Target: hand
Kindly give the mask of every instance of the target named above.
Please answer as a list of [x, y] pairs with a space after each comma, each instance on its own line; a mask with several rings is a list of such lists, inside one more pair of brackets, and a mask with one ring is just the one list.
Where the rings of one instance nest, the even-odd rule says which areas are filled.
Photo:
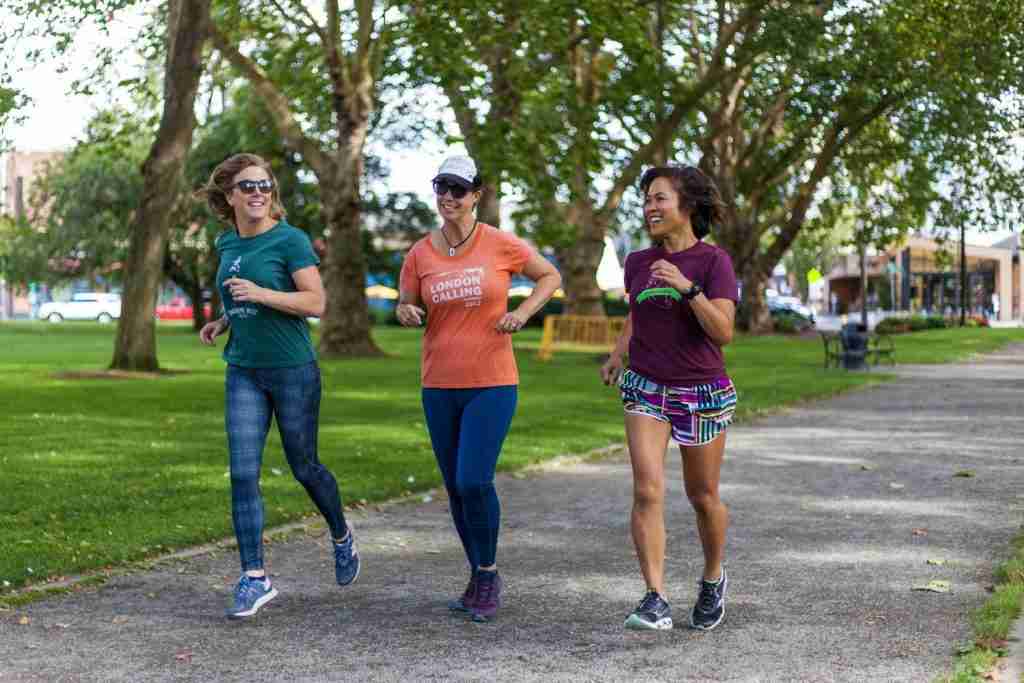
[[423, 309], [413, 304], [399, 304], [396, 308], [396, 317], [403, 326], [417, 326], [421, 325], [426, 314]]
[[651, 265], [651, 272], [653, 276], [679, 291], [684, 292], [688, 290], [693, 285], [692, 281], [685, 277], [674, 264], [664, 259], [659, 259]]
[[234, 277], [225, 280], [224, 285], [228, 287], [230, 293], [233, 300], [240, 302], [246, 302], [261, 303], [267, 290], [248, 280]]
[[527, 317], [517, 311], [513, 311], [505, 314], [494, 327], [498, 332], [511, 334], [520, 330], [527, 323]]
[[614, 353], [609, 356], [609, 357], [600, 370], [601, 377], [604, 384], [610, 386], [618, 383], [624, 367], [624, 361], [622, 356]]
[[205, 324], [199, 332], [199, 336], [202, 343], [206, 345], [213, 345], [216, 337], [225, 332], [228, 326], [224, 319], [219, 319]]

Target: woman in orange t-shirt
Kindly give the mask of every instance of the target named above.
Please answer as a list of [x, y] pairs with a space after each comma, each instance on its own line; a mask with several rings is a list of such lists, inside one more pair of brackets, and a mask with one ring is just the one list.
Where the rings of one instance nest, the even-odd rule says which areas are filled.
[[[502, 582], [497, 570], [496, 551], [501, 509], [493, 484], [496, 464], [516, 406], [518, 375], [510, 336], [541, 308], [562, 282], [557, 270], [523, 240], [477, 220], [474, 212], [480, 199], [482, 180], [471, 157], [455, 156], [445, 160], [433, 182], [437, 208], [444, 224], [413, 245], [403, 264], [396, 317], [404, 326], [419, 326], [427, 317], [422, 354], [422, 401], [434, 452], [449, 496], [451, 513], [470, 566], [470, 581], [462, 596], [449, 603], [451, 610], [471, 613], [474, 622], [493, 619], [500, 604]], [[514, 311], [508, 311], [508, 291], [512, 273], [522, 273], [536, 283], [532, 294]]]

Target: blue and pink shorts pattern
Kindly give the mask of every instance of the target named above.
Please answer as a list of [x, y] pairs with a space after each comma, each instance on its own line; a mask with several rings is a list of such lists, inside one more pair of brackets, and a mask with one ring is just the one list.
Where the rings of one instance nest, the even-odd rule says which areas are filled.
[[653, 381], [627, 368], [620, 379], [619, 386], [626, 413], [646, 415], [661, 421], [670, 423], [672, 439], [684, 446], [696, 446], [708, 444], [724, 431], [733, 420], [737, 399], [737, 393], [732, 382], [727, 376], [709, 383], [690, 386], [666, 386]]

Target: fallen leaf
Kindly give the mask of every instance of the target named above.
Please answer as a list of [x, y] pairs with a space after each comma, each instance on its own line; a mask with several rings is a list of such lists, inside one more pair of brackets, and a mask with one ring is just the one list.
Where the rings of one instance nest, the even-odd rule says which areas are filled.
[[271, 468], [272, 473], [277, 476], [281, 476], [283, 475], [283, 471], [281, 469], [277, 468]]
[[870, 471], [875, 469], [874, 465], [863, 464], [860, 466], [860, 470], [865, 471]]
[[54, 624], [55, 628], [65, 629], [69, 628], [71, 624], [59, 622]]
[[911, 532], [913, 536], [925, 536], [928, 534], [928, 530], [925, 528], [913, 528]]
[[902, 489], [906, 486], [905, 485], [900, 483], [895, 482], [891, 482], [889, 485], [890, 488], [896, 490]]
[[951, 589], [951, 582], [944, 580], [932, 580], [925, 584], [919, 584], [912, 586], [912, 590], [917, 591], [924, 591], [940, 593], [949, 593]]
[[175, 660], [179, 662], [186, 663], [191, 663], [193, 654], [190, 650], [186, 648], [178, 651], [175, 655]]
[[112, 618], [112, 623], [117, 624], [123, 624], [129, 622], [129, 617], [125, 615], [118, 615]]
[[976, 476], [976, 473], [972, 470], [964, 469], [966, 470], [960, 470], [953, 474], [954, 477], [965, 478], [972, 478]]
[[926, 560], [926, 564], [930, 565], [939, 566], [945, 566], [948, 562], [947, 560], [939, 558], [931, 558]]
[[21, 625], [28, 625], [32, 622], [28, 616], [22, 615], [18, 620], [18, 624]]

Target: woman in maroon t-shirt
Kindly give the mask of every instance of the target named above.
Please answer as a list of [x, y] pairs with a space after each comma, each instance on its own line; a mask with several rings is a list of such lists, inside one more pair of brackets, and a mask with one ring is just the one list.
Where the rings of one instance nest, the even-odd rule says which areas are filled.
[[[738, 288], [731, 260], [724, 250], [701, 241], [720, 216], [721, 201], [715, 184], [696, 167], [652, 167], [642, 178], [645, 223], [655, 247], [629, 254], [625, 266], [625, 286], [629, 294], [630, 312], [616, 347], [600, 372], [605, 383], [619, 385], [624, 403], [626, 432], [634, 478], [634, 498], [631, 523], [632, 533], [647, 588], [647, 593], [625, 622], [626, 629], [672, 629], [671, 609], [664, 595], [665, 524], [664, 519], [664, 457], [670, 437], [680, 445], [686, 494], [695, 511], [705, 560], [699, 595], [689, 619], [690, 627], [709, 631], [722, 621], [727, 580], [723, 560], [729, 513], [719, 497], [719, 479], [725, 444], [725, 430], [733, 417], [737, 394], [725, 370], [721, 348], [732, 340]], [[628, 368], [622, 370], [628, 349]]]

